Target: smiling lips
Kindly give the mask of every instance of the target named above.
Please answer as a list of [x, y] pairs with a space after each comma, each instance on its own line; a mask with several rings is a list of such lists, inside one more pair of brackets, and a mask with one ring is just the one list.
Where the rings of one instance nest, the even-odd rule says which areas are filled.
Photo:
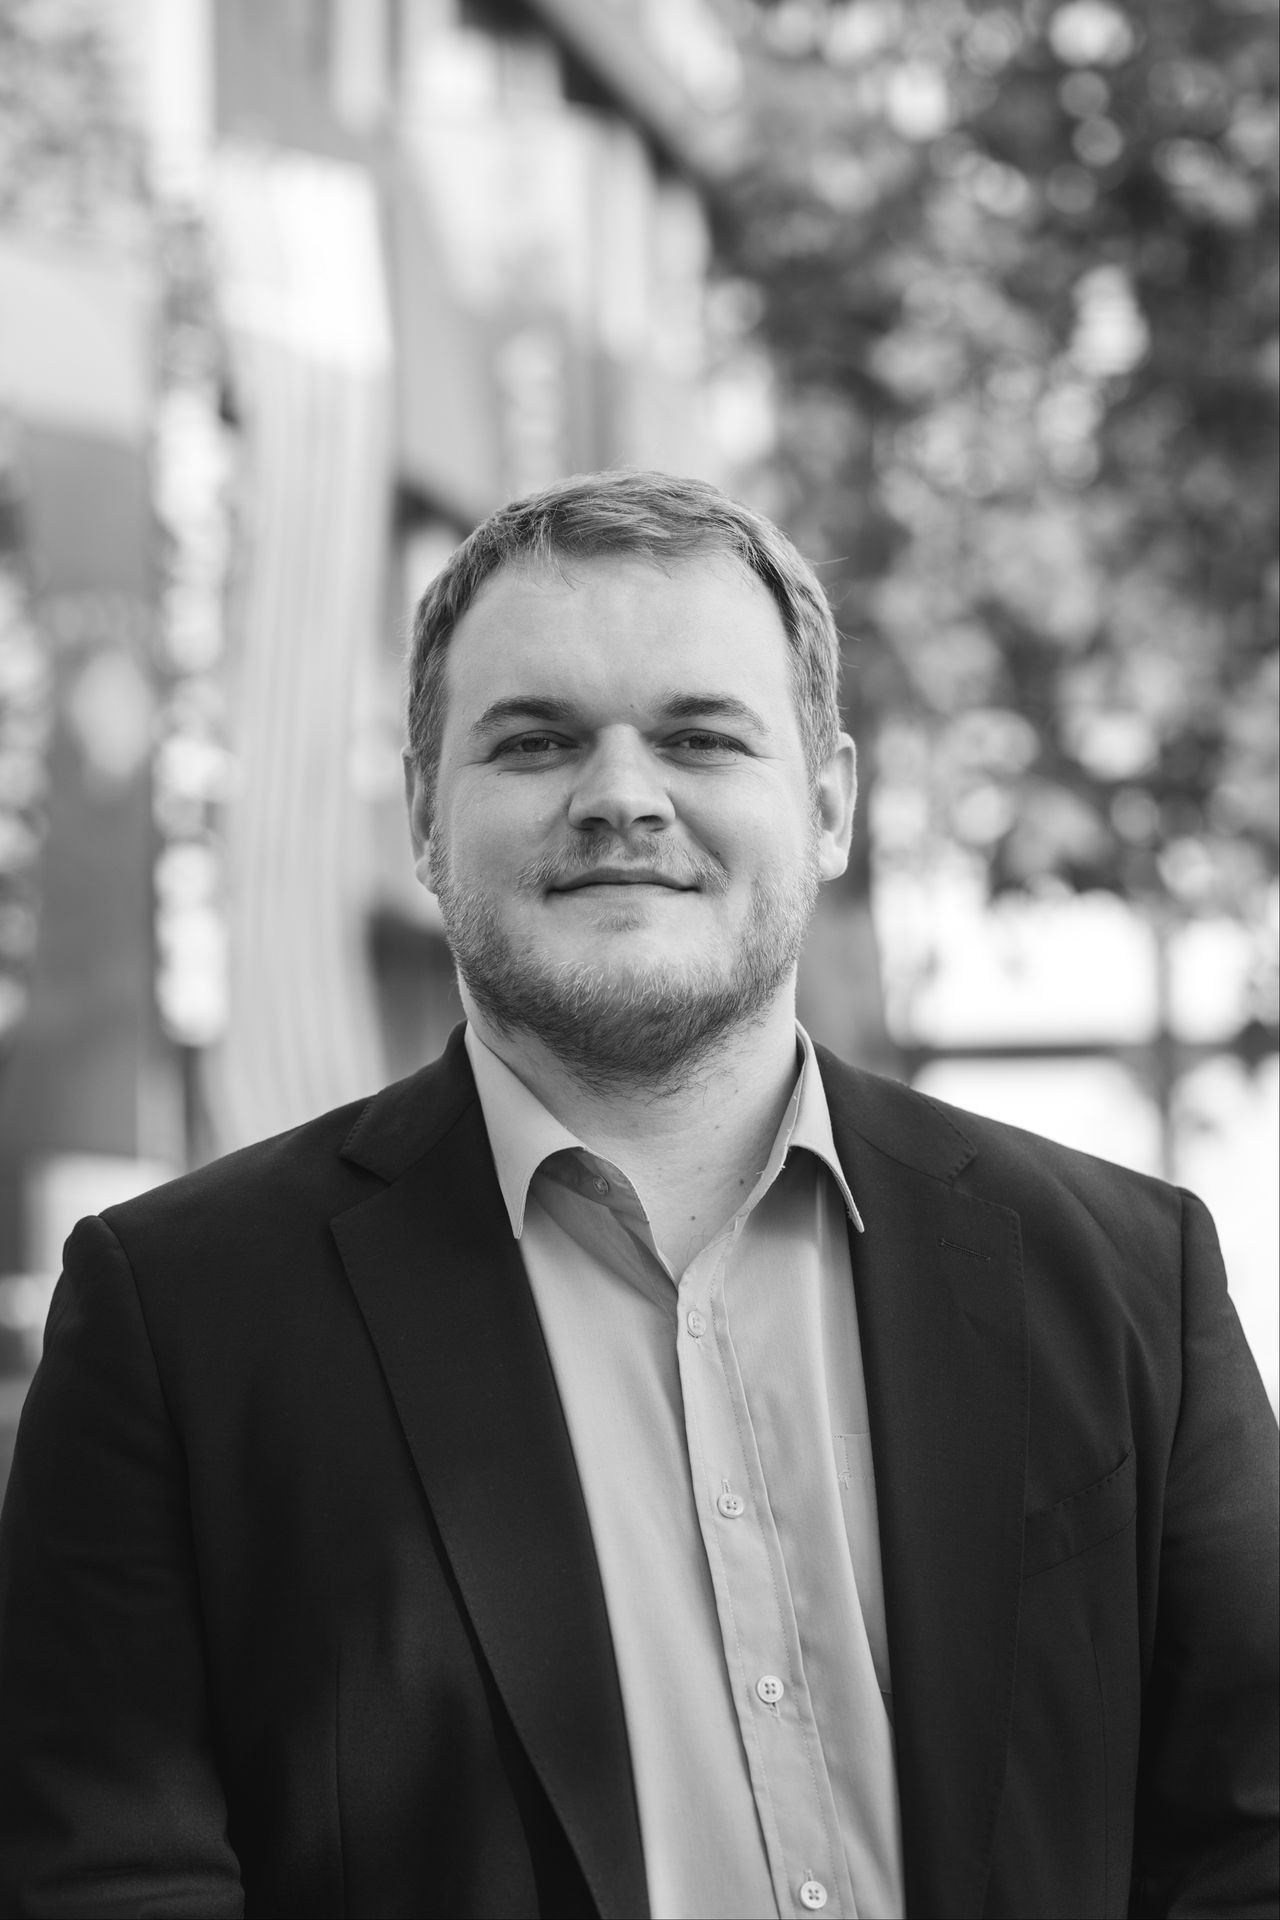
[[634, 886], [639, 885], [656, 886], [675, 891], [695, 890], [695, 883], [679, 881], [655, 869], [640, 867], [601, 867], [554, 886], [550, 891], [567, 892], [602, 886]]

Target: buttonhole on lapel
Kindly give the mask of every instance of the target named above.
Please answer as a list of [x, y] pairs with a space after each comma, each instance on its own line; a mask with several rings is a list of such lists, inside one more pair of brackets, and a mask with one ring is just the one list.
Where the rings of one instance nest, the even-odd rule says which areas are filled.
[[956, 1252], [989, 1263], [991, 1256], [978, 1250], [941, 1236], [938, 1243], [941, 1249]]

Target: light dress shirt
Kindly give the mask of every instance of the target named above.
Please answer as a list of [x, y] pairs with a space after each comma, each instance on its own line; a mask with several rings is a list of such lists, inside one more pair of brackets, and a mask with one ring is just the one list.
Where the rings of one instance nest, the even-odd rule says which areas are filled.
[[863, 1227], [836, 1156], [820, 1070], [807, 1034], [798, 1028], [798, 1080], [767, 1161], [734, 1217], [680, 1274], [664, 1260], [627, 1171], [574, 1137], [468, 1026], [466, 1041], [503, 1196], [534, 1295], [575, 1454], [606, 1598], [628, 1733], [653, 1920], [716, 1920], [814, 1914], [895, 1920], [904, 1913], [900, 1832], [874, 1482], [847, 1231]]

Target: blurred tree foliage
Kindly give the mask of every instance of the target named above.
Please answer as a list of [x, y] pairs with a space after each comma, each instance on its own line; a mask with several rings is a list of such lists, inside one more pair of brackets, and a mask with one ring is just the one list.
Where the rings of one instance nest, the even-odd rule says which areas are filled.
[[[76, 0], [0, 0], [0, 237], [64, 245], [136, 245], [146, 234], [140, 136], [127, 123], [104, 23]], [[38, 622], [26, 557], [23, 437], [18, 425], [0, 407], [0, 1042], [14, 1030], [26, 1006], [28, 978], [37, 946], [40, 860], [46, 825], [49, 747], [54, 725], [54, 676], [49, 643]]]
[[723, 257], [756, 303], [779, 394], [778, 510], [822, 569], [850, 643], [848, 693], [857, 731], [876, 760], [878, 848], [889, 859], [957, 839], [982, 858], [993, 890], [1104, 888], [1140, 901], [1158, 917], [1261, 916], [1277, 869], [1277, 170], [1275, 6], [1263, 0], [1072, 0], [1007, 7], [971, 0], [726, 0], [747, 56], [746, 146], [723, 220]]
[[0, 0], [0, 225], [17, 226], [46, 237], [91, 237], [105, 241], [134, 241], [143, 229], [142, 145], [124, 110], [109, 38], [95, 10], [74, 0]]

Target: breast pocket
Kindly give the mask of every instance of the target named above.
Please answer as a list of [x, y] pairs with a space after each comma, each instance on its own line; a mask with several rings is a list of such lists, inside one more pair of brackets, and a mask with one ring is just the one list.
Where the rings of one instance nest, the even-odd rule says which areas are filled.
[[1136, 1455], [1131, 1448], [1118, 1465], [1102, 1478], [1056, 1504], [1025, 1517], [1023, 1577], [1030, 1578], [1075, 1557], [1119, 1533], [1132, 1519], [1137, 1506]]

